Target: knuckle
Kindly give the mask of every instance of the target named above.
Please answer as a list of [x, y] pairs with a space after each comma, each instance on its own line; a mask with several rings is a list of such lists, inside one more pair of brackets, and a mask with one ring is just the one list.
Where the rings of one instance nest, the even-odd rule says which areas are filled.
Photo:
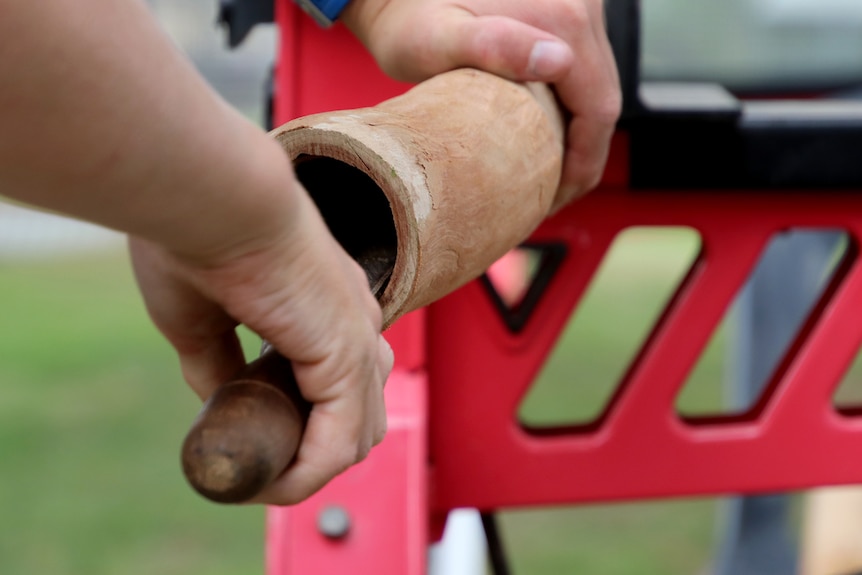
[[357, 333], [343, 341], [343, 347], [338, 355], [344, 358], [348, 358], [358, 371], [358, 375], [365, 376], [374, 366], [376, 358], [375, 353], [376, 349], [374, 345], [375, 338], [369, 336], [371, 330], [362, 330], [361, 333]]
[[372, 325], [374, 336], [378, 335], [382, 330], [383, 324], [383, 313], [379, 303], [370, 292], [365, 294], [366, 300], [366, 306], [370, 315], [371, 325]]
[[618, 90], [614, 90], [605, 97], [600, 99], [597, 104], [594, 114], [595, 119], [603, 125], [608, 126], [614, 126], [619, 119], [622, 109], [622, 99]]
[[327, 481], [332, 478], [341, 474], [361, 460], [357, 458], [358, 450], [354, 450], [346, 449], [340, 453], [338, 457], [332, 460], [329, 470], [330, 472]]
[[604, 171], [603, 167], [598, 167], [594, 170], [592, 170], [585, 183], [584, 192], [592, 190], [596, 188], [600, 183], [602, 179]]
[[370, 330], [365, 334], [364, 343], [361, 347], [361, 364], [364, 374], [369, 380], [378, 365], [379, 351], [379, 347], [378, 342], [380, 335]]
[[432, 31], [422, 29], [418, 30], [411, 26], [406, 26], [401, 28], [382, 42], [377, 58], [378, 64], [385, 73], [393, 78], [404, 81], [420, 81], [437, 72], [436, 61], [438, 57], [437, 43], [432, 41]]
[[380, 37], [371, 47], [371, 51], [380, 69], [387, 75], [396, 79], [403, 79], [402, 65], [402, 61], [411, 57], [412, 49], [409, 37], [405, 37], [402, 33]]
[[394, 367], [394, 353], [388, 343], [383, 340], [383, 343], [380, 347], [377, 366], [379, 370], [379, 376], [382, 388], [385, 384]]
[[592, 159], [588, 163], [581, 175], [580, 182], [580, 193], [583, 194], [592, 190], [599, 186], [603, 178], [605, 169], [605, 162], [606, 158], [604, 155], [600, 157]]
[[462, 33], [467, 40], [469, 59], [481, 66], [494, 69], [498, 68], [503, 60], [501, 52], [500, 39], [507, 32], [505, 23], [496, 22], [494, 26], [477, 26], [470, 21], [470, 27], [464, 29]]
[[377, 445], [381, 443], [385, 437], [388, 430], [388, 422], [384, 416], [382, 423], [381, 421], [375, 433], [373, 440], [373, 445]]
[[367, 458], [370, 453], [372, 447], [372, 443], [364, 441], [358, 445], [356, 450], [354, 459], [350, 465], [358, 463], [363, 461]]
[[558, 21], [562, 29], [577, 30], [581, 30], [590, 26], [591, 18], [591, 11], [586, 0], [572, 0], [559, 4], [560, 12], [558, 15]]

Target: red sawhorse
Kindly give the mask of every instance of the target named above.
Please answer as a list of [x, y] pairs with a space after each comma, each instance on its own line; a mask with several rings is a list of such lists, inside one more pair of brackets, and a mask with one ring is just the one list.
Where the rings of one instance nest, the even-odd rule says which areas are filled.
[[[678, 175], [668, 186], [651, 185], [632, 155], [636, 138], [623, 127], [616, 137], [606, 175], [599, 189], [547, 220], [529, 241], [542, 255], [541, 272], [519, 308], [505, 313], [487, 282], [476, 281], [427, 309], [406, 317], [387, 334], [398, 358], [387, 388], [390, 432], [370, 456], [302, 505], [268, 510], [267, 575], [366, 573], [378, 575], [421, 575], [426, 569], [426, 550], [450, 510], [462, 507], [496, 510], [519, 506], [785, 490], [862, 481], [862, 416], [833, 407], [832, 395], [862, 344], [862, 277], [855, 240], [862, 235], [862, 194], [812, 188], [780, 191], [782, 178], [746, 189], [744, 176], [725, 188], [692, 191]], [[517, 409], [617, 235], [632, 226], [685, 226], [700, 233], [703, 249], [640, 350], [602, 415], [590, 425], [553, 430], [528, 430], [518, 422]], [[846, 231], [851, 243], [833, 277], [775, 373], [761, 400], [743, 415], [684, 419], [675, 409], [676, 396], [770, 237], [789, 228], [838, 229]], [[407, 88], [383, 77], [363, 49], [343, 30], [322, 31], [285, 1], [276, 3], [276, 17], [282, 33], [274, 96], [275, 123], [319, 111], [372, 105]], [[718, 173], [686, 155], [695, 145], [684, 142], [675, 157], [720, 185], [738, 176], [736, 167]], [[739, 123], [740, 110], [725, 101], [719, 112]], [[727, 135], [716, 126], [714, 113], [706, 137], [719, 140]], [[667, 161], [654, 152], [648, 163], [668, 171]], [[336, 517], [335, 528], [319, 525], [328, 513]], [[671, 121], [669, 132], [679, 139], [682, 128]], [[759, 130], [756, 112], [745, 129]], [[350, 521], [343, 537], [337, 519]]]

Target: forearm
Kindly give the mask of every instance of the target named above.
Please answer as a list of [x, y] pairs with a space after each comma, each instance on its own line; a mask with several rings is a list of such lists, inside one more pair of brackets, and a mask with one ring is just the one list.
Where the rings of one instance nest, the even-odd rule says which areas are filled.
[[260, 234], [260, 226], [289, 224], [295, 193], [290, 165], [275, 143], [221, 100], [163, 34], [144, 5], [134, 0], [48, 0], [41, 2], [0, 0], [0, 121], [0, 194], [149, 238], [183, 254], [201, 255], [213, 250], [224, 252], [253, 234]]

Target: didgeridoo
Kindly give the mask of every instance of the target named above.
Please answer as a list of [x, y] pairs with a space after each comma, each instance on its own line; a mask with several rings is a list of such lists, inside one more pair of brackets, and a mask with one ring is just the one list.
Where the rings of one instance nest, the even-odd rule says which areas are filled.
[[[334, 236], [365, 270], [383, 311], [384, 329], [401, 316], [441, 298], [479, 275], [500, 257], [523, 241], [561, 201], [556, 197], [562, 165], [564, 122], [552, 91], [543, 84], [517, 84], [477, 70], [457, 70], [429, 79], [400, 96], [369, 108], [318, 114], [291, 121], [271, 133], [295, 164], [297, 176], [313, 198]], [[206, 403], [183, 444], [182, 459], [185, 476], [198, 492], [216, 502], [235, 503], [249, 500], [284, 471], [295, 455], [310, 408], [297, 388], [287, 361], [271, 350], [249, 365], [235, 380], [220, 387]]]

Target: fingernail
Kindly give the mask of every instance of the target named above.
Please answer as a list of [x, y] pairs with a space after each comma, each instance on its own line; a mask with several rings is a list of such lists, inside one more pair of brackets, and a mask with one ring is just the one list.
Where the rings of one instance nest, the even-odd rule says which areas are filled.
[[570, 51], [569, 47], [562, 43], [556, 41], [542, 40], [535, 43], [531, 52], [528, 64], [528, 72], [538, 77], [546, 77], [553, 76], [560, 73], [569, 61], [570, 57]]

